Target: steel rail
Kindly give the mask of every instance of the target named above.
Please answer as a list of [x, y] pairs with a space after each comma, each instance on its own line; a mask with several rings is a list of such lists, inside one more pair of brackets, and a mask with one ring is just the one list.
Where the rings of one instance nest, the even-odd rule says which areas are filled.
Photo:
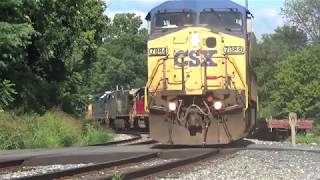
[[[141, 139], [142, 138], [140, 134], [133, 134], [131, 133], [129, 134], [133, 136], [132, 138], [118, 141], [114, 141], [105, 143], [89, 145], [87, 146], [105, 146], [116, 145], [133, 142]], [[27, 159], [14, 159], [16, 160], [12, 160], [4, 161], [0, 162], [0, 169], [2, 169], [19, 166], [23, 164], [26, 160]], [[129, 144], [127, 145], [132, 145], [149, 144], [154, 143], [154, 141], [151, 140], [140, 142]]]
[[115, 161], [108, 162], [91, 165], [82, 167], [64, 170], [53, 172], [31, 176], [22, 177], [16, 179], [23, 180], [38, 180], [51, 179], [55, 179], [64, 177], [73, 176], [79, 174], [86, 173], [91, 171], [95, 171], [103, 169], [110, 168], [118, 166], [121, 166], [133, 163], [136, 163], [152, 159], [158, 157], [158, 153], [147, 153], [147, 154], [135, 156], [130, 158], [127, 158]]
[[240, 150], [249, 150], [266, 151], [289, 151], [302, 152], [315, 153], [319, 153], [320, 155], [320, 150], [316, 150], [301, 148], [291, 147], [293, 148], [282, 147], [262, 146], [261, 147], [257, 146], [258, 147], [250, 147], [240, 148]]
[[[157, 143], [157, 141], [149, 139], [150, 140], [143, 140], [143, 136], [141, 135], [144, 133], [141, 133], [133, 131], [117, 131], [118, 134], [124, 134], [132, 136], [133, 137], [128, 139], [122, 140], [109, 142], [97, 144], [87, 145], [90, 146], [103, 146], [120, 145], [139, 145], [152, 144]], [[134, 142], [137, 141], [139, 142]], [[142, 141], [139, 141], [140, 140]]]
[[[183, 166], [198, 162], [199, 161], [209, 158], [218, 154], [219, 154], [219, 150], [218, 149], [214, 149], [214, 150], [189, 157], [181, 159], [171, 162], [161, 164], [149, 167], [141, 168], [139, 169], [126, 172], [121, 172], [122, 179], [133, 179], [140, 178], [148, 176], [172, 169]], [[114, 176], [107, 176], [99, 179], [109, 180], [112, 180]]]
[[316, 153], [320, 153], [320, 149], [310, 149], [295, 147], [284, 147], [271, 145], [263, 145], [259, 144], [249, 145], [229, 145], [231, 144], [223, 145], [205, 145], [207, 146], [199, 145], [169, 145], [161, 144], [157, 144], [153, 146], [150, 148], [155, 149], [160, 149], [164, 150], [169, 149], [193, 149], [202, 148], [206, 149], [213, 148], [217, 148], [221, 150], [241, 150], [239, 151], [248, 150], [267, 151], [292, 151], [301, 152]]
[[[143, 137], [139, 134], [135, 133], [122, 133], [124, 134], [128, 134], [132, 136], [132, 138], [118, 141], [114, 141], [105, 143], [89, 145], [87, 146], [103, 146], [120, 145], [138, 145], [153, 144], [157, 142], [153, 140], [151, 140], [139, 141]], [[28, 160], [30, 158], [25, 159], [16, 159], [12, 160], [0, 161], [0, 170], [10, 169], [15, 168], [22, 166], [24, 162]], [[138, 141], [139, 142], [136, 142], [134, 141]]]
[[[144, 177], [157, 174], [163, 171], [171, 170], [172, 169], [194, 163], [211, 157], [215, 157], [214, 155], [222, 154], [225, 152], [236, 152], [245, 150], [270, 151], [294, 151], [314, 153], [320, 153], [320, 150], [307, 149], [303, 148], [295, 147], [280, 147], [261, 145], [241, 145], [227, 145], [218, 147], [208, 146], [201, 146], [202, 148], [199, 149], [200, 146], [177, 146], [174, 148], [172, 145], [166, 148], [179, 150], [181, 148], [190, 150], [196, 148], [200, 150], [195, 153], [181, 156], [182, 158], [176, 158], [174, 161], [152, 166], [139, 168], [126, 171], [128, 172], [121, 172], [121, 176], [125, 179], [130, 179]], [[142, 155], [137, 155], [133, 157], [121, 159], [116, 161], [105, 162], [87, 166], [54, 172], [25, 177], [17, 178], [18, 179], [50, 179], [61, 178], [71, 176], [75, 176], [86, 173], [89, 174], [93, 174], [100, 170], [107, 169], [107, 173], [110, 168], [125, 166], [129, 167], [132, 165], [153, 159], [161, 158], [161, 153], [158, 152], [154, 153], [149, 153]], [[0, 168], [8, 168], [22, 165], [25, 160], [15, 160], [11, 161], [0, 162]], [[112, 179], [112, 175], [106, 173], [102, 179]], [[175, 157], [177, 155], [172, 155]]]
[[142, 138], [140, 134], [128, 134], [134, 137], [128, 139], [116, 141], [113, 141], [104, 143], [89, 145], [90, 146], [106, 146], [115, 145], [119, 145], [121, 144], [133, 142], [141, 139]]
[[24, 159], [15, 159], [17, 160], [12, 160], [0, 162], [0, 170], [2, 169], [14, 167], [22, 165], [22, 163], [26, 160]]
[[[82, 167], [65, 170], [43, 174], [38, 174], [38, 175], [16, 178], [22, 180], [54, 179], [68, 177], [76, 176], [81, 174], [88, 173], [105, 169], [109, 169], [117, 167], [134, 165], [138, 163], [153, 159], [160, 158], [160, 153], [147, 153], [149, 154], [141, 155], [116, 161], [101, 163], [93, 165]], [[211, 157], [215, 155], [219, 154], [219, 149], [213, 149], [211, 150], [207, 149], [201, 149], [201, 152], [197, 153], [188, 157], [172, 161], [172, 162], [165, 163], [149, 167], [145, 167], [125, 172], [121, 172], [122, 179], [130, 179], [148, 176], [164, 171], [179, 167], [197, 162]], [[114, 175], [107, 175], [100, 179], [112, 179]]]
[[[313, 150], [296, 148], [276, 147], [239, 147], [237, 148], [218, 148], [207, 153], [204, 153], [190, 157], [175, 161], [149, 167], [139, 169], [126, 172], [122, 172], [121, 176], [123, 180], [124, 179], [135, 179], [144, 177], [148, 177], [148, 176], [160, 173], [160, 172], [169, 170], [190, 164], [206, 159], [207, 159], [226, 152], [233, 153], [244, 150], [249, 150], [270, 151], [297, 151], [315, 153], [320, 153], [320, 150]], [[99, 178], [101, 179], [112, 180], [113, 176], [106, 176], [108, 177]]]

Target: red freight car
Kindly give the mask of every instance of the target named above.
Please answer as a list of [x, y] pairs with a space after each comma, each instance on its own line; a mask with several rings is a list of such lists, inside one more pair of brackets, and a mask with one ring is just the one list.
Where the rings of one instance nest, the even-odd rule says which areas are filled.
[[131, 93], [133, 97], [133, 107], [131, 113], [131, 121], [134, 128], [138, 128], [148, 130], [149, 126], [148, 118], [148, 114], [145, 110], [144, 105], [144, 99], [145, 97], [144, 92], [144, 88], [140, 88], [138, 89], [134, 89], [130, 91], [130, 95]]
[[[287, 119], [268, 119], [266, 120], [267, 124], [267, 127], [272, 131], [274, 129], [288, 130], [290, 129], [289, 120]], [[297, 122], [296, 128], [299, 130], [304, 130], [302, 131], [310, 130], [314, 128], [314, 120], [310, 119], [298, 119]]]

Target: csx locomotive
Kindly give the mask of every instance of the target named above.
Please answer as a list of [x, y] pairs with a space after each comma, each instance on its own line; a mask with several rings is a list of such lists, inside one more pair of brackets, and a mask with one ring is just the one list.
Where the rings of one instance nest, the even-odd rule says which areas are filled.
[[196, 145], [211, 144], [226, 144], [244, 137], [249, 134], [255, 125], [257, 110], [257, 96], [256, 77], [252, 69], [251, 62], [252, 47], [255, 35], [252, 31], [252, 23], [253, 17], [248, 9], [229, 0], [178, 0], [164, 2], [150, 11], [146, 18], [149, 27], [148, 54], [148, 81], [146, 87], [146, 96], [145, 107], [149, 112], [150, 135], [153, 139], [163, 143]]

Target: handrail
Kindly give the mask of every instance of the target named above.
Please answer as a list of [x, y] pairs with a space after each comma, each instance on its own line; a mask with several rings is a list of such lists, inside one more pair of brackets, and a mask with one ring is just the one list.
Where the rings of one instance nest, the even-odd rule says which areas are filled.
[[[168, 59], [168, 54], [166, 57], [158, 59], [156, 68], [154, 68], [152, 73], [151, 74], [151, 79], [150, 81], [148, 77], [148, 81], [145, 89], [145, 97], [144, 101], [145, 105], [145, 111], [148, 112], [149, 112], [148, 107], [149, 107], [148, 98], [148, 91], [153, 82], [154, 79], [156, 74], [157, 73], [160, 66], [161, 65], [165, 62], [163, 61]], [[159, 84], [163, 79], [162, 77], [158, 83], [156, 90], [157, 91]], [[158, 62], [162, 61], [162, 63], [160, 63]]]
[[[165, 62], [163, 61], [168, 59], [168, 56], [166, 56], [166, 57], [158, 59], [156, 68], [154, 68], [152, 73], [151, 76], [151, 80], [148, 80], [147, 84], [147, 88], [149, 88], [153, 82], [154, 79], [156, 74], [157, 73], [160, 66], [161, 65]], [[161, 61], [162, 61], [162, 63], [158, 63]]]
[[246, 85], [243, 78], [241, 73], [240, 72], [239, 68], [238, 67], [235, 63], [233, 59], [233, 57], [231, 61], [229, 57], [227, 57], [228, 61], [232, 64], [236, 71], [245, 89], [246, 87]]
[[232, 64], [236, 71], [245, 89], [246, 99], [246, 110], [248, 106], [248, 97], [249, 93], [248, 91], [248, 87], [244, 81], [244, 80], [241, 73], [240, 72], [239, 68], [238, 67], [235, 63], [233, 58], [231, 56], [232, 60], [228, 57], [227, 56], [228, 61]]

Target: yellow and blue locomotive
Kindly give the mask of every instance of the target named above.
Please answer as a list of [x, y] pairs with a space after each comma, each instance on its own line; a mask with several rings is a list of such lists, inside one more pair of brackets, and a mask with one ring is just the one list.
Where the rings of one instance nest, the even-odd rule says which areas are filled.
[[146, 18], [149, 27], [148, 54], [148, 81], [146, 87], [146, 97], [145, 107], [149, 112], [150, 135], [153, 139], [163, 143], [196, 145], [209, 144], [226, 144], [244, 137], [248, 135], [255, 125], [257, 110], [257, 96], [256, 77], [251, 67], [251, 52], [254, 36], [252, 29], [252, 14], [244, 7], [229, 0], [178, 0], [164, 2], [150, 11]]

